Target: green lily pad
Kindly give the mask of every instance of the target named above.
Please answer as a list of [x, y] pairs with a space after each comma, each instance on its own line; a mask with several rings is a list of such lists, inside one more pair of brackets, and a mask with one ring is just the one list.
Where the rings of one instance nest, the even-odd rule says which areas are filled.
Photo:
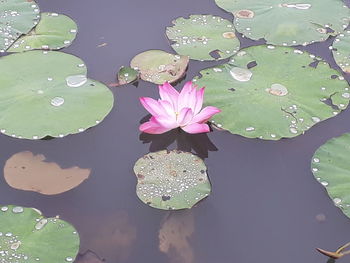
[[139, 72], [134, 69], [130, 67], [126, 67], [122, 66], [119, 70], [117, 76], [118, 81], [118, 85], [123, 85], [131, 83], [138, 80]]
[[233, 13], [235, 17], [234, 22], [237, 31], [252, 39], [257, 40], [262, 38], [266, 39], [268, 44], [281, 45], [306, 45], [318, 41], [324, 41], [331, 35], [337, 34], [348, 26], [350, 19], [350, 9], [346, 6], [342, 0], [312, 0], [297, 2], [293, 1], [271, 0], [259, 1], [261, 0], [215, 0], [218, 6], [229, 12]]
[[[53, 51], [29, 51], [10, 55], [0, 58], [0, 105], [0, 132], [13, 137], [31, 139], [39, 139], [47, 136], [56, 137], [62, 137], [67, 135], [81, 132], [100, 123], [113, 107], [113, 94], [104, 84], [87, 78], [87, 70], [82, 60], [74, 56], [65, 53]], [[20, 69], [20, 73], [15, 69]]]
[[1, 262], [12, 263], [25, 263], [48, 262], [52, 263], [73, 262], [79, 250], [79, 236], [73, 226], [66, 222], [57, 218], [46, 218], [42, 216], [39, 210], [32, 208], [27, 208], [11, 205], [6, 206], [0, 206], [0, 245], [1, 249], [0, 254]]
[[336, 62], [343, 71], [347, 73], [350, 73], [350, 30], [347, 30], [340, 34], [336, 37], [333, 46], [333, 50], [332, 48], [334, 58]]
[[138, 180], [137, 188], [136, 192], [141, 201], [150, 206], [159, 209], [167, 210], [192, 208], [197, 203], [209, 195], [211, 191], [211, 185], [206, 173], [207, 169], [202, 159], [188, 152], [175, 151], [167, 151], [166, 150], [148, 154], [139, 159], [134, 166], [134, 171]]
[[[316, 68], [309, 66], [315, 60], [315, 56], [302, 51], [287, 47], [263, 46], [248, 47], [236, 54], [229, 63], [206, 69], [200, 72], [202, 77], [196, 80], [198, 85], [206, 87], [205, 104], [219, 107], [223, 111], [213, 117], [213, 123], [218, 127], [249, 138], [259, 138], [269, 140], [277, 140], [284, 137], [289, 138], [300, 135], [317, 123], [332, 117], [348, 106], [350, 96], [348, 83], [339, 74], [336, 70], [331, 69], [326, 62], [320, 61]], [[331, 102], [335, 105], [327, 105]]]
[[326, 189], [331, 199], [333, 200], [334, 204], [342, 210], [346, 216], [350, 217], [350, 163], [349, 159], [350, 153], [350, 132], [337, 138], [334, 138], [330, 140], [318, 149], [314, 155], [312, 161], [312, 171], [315, 177]]
[[5, 52], [13, 43], [16, 40], [23, 34], [28, 33], [38, 22], [40, 18], [40, 11], [38, 6], [34, 1], [22, 0], [2, 0], [0, 3], [0, 52]]
[[172, 83], [177, 81], [182, 78], [185, 74], [189, 62], [189, 58], [187, 56], [183, 56], [171, 54], [161, 50], [149, 50], [139, 54], [133, 58], [130, 64], [135, 70], [139, 71], [141, 79], [147, 81], [157, 84], [163, 84], [166, 82]]
[[41, 13], [41, 19], [37, 26], [28, 34], [23, 36], [16, 41], [8, 50], [8, 52], [21, 52], [35, 49], [54, 50], [60, 49], [69, 46], [75, 38], [77, 33], [77, 25], [72, 19], [65, 15], [54, 13]]
[[218, 16], [206, 15], [192, 15], [188, 18], [181, 17], [173, 21], [174, 26], [166, 28], [166, 33], [170, 41], [176, 42], [172, 46], [175, 51], [179, 54], [188, 56], [192, 59], [199, 60], [207, 60], [224, 59], [230, 57], [238, 51], [240, 47], [240, 43], [235, 34], [235, 30], [233, 24], [229, 21]]

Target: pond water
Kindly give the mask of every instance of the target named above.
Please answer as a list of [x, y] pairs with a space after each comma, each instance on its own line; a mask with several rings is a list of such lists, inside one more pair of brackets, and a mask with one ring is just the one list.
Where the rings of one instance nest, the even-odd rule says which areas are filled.
[[[215, 131], [207, 135], [191, 135], [175, 132], [159, 136], [141, 135], [138, 130], [139, 123], [147, 114], [138, 101], [139, 96], [158, 97], [156, 85], [140, 82], [138, 87], [130, 85], [112, 89], [115, 96], [115, 108], [101, 124], [85, 132], [60, 139], [29, 141], [0, 136], [1, 153], [0, 160], [1, 167], [15, 153], [29, 151], [35, 154], [43, 154], [48, 162], [57, 162], [62, 168], [77, 167], [91, 169], [90, 177], [77, 188], [59, 195], [48, 196], [12, 189], [0, 175], [0, 196], [2, 204], [13, 204], [38, 208], [47, 216], [57, 215], [73, 224], [81, 235], [81, 253], [90, 249], [108, 262], [207, 263], [218, 262], [263, 263], [278, 262], [289, 263], [302, 262], [313, 263], [328, 262], [326, 258], [315, 251], [316, 246], [332, 250], [350, 240], [350, 222], [332, 202], [310, 171], [311, 158], [316, 149], [329, 139], [350, 131], [350, 111], [346, 110], [334, 118], [317, 125], [303, 135], [296, 138], [274, 142], [249, 139], [223, 132]], [[89, 0], [37, 0], [42, 10], [66, 14], [74, 18], [79, 27], [79, 34], [73, 45], [64, 51], [82, 57], [89, 70], [89, 77], [108, 83], [114, 82], [116, 73], [120, 66], [127, 65], [133, 56], [148, 49], [160, 49], [172, 52], [163, 30], [177, 17], [192, 14], [213, 14], [228, 18], [232, 17], [217, 7], [213, 0], [130, 0], [126, 1], [106, 0], [95, 1]], [[153, 209], [140, 202], [135, 193], [136, 179], [132, 169], [136, 160], [143, 155], [166, 147], [190, 150], [205, 159], [213, 189], [211, 196], [189, 211], [169, 212]], [[311, 52], [322, 56], [335, 66], [328, 46], [331, 41], [306, 48]], [[212, 66], [218, 62], [201, 63], [191, 61], [186, 80], [190, 80], [202, 68]], [[244, 46], [251, 45], [251, 41], [243, 40]], [[348, 262], [349, 258], [344, 258], [338, 262]]]

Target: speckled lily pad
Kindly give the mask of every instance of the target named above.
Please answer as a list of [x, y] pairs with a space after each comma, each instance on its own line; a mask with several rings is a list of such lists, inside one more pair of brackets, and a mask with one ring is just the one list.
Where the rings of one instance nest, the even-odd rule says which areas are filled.
[[229, 12], [234, 13], [234, 25], [239, 32], [250, 38], [255, 40], [265, 38], [268, 44], [283, 45], [296, 45], [301, 44], [305, 45], [313, 42], [326, 40], [331, 35], [337, 34], [349, 25], [350, 17], [350, 10], [342, 0], [319, 0], [297, 1], [273, 0], [215, 0], [218, 6]]
[[219, 107], [223, 111], [213, 117], [213, 123], [218, 127], [249, 138], [259, 138], [269, 140], [277, 140], [284, 137], [289, 138], [300, 135], [317, 123], [332, 117], [348, 106], [350, 96], [348, 83], [344, 79], [336, 70], [331, 69], [326, 62], [320, 61], [315, 69], [308, 64], [314, 62], [315, 56], [302, 51], [287, 47], [257, 46], [242, 50], [233, 57], [230, 63], [206, 69], [200, 72], [202, 77], [197, 80], [197, 85], [206, 87], [205, 104]]
[[0, 52], [5, 52], [12, 44], [12, 43], [22, 35], [28, 33], [38, 22], [40, 18], [40, 11], [38, 6], [34, 1], [22, 0], [2, 0], [0, 3]]
[[67, 16], [61, 14], [53, 13], [41, 13], [41, 19], [37, 26], [28, 34], [23, 36], [16, 41], [8, 50], [8, 52], [21, 52], [35, 49], [54, 50], [60, 49], [69, 46], [75, 38], [77, 33], [77, 25], [72, 19]]
[[135, 70], [139, 71], [141, 79], [147, 81], [157, 84], [162, 84], [166, 82], [172, 83], [177, 81], [182, 78], [185, 74], [189, 62], [189, 58], [187, 56], [183, 56], [171, 54], [161, 50], [149, 50], [139, 54], [133, 58], [130, 64]]
[[342, 209], [342, 210], [346, 216], [350, 217], [350, 133], [348, 133], [336, 138], [330, 140], [318, 149], [314, 155], [312, 161], [312, 171], [315, 177], [326, 189], [330, 197], [333, 201], [335, 205]]
[[7, 206], [0, 206], [0, 262], [13, 263], [27, 263], [48, 262], [52, 263], [73, 262], [79, 250], [79, 236], [73, 226], [66, 222], [57, 218], [46, 218], [42, 216], [39, 210], [32, 208], [27, 208], [9, 205]]
[[347, 30], [338, 35], [335, 39], [333, 46], [333, 55], [336, 62], [343, 71], [347, 73], [350, 73], [350, 30]]
[[224, 59], [229, 57], [236, 53], [239, 49], [240, 43], [235, 34], [235, 30], [233, 24], [229, 21], [218, 16], [206, 15], [192, 15], [188, 18], [181, 17], [172, 22], [174, 25], [166, 29], [166, 33], [169, 39], [174, 42], [172, 45], [173, 49], [179, 54], [188, 56], [192, 59], [201, 60], [207, 60]]
[[209, 195], [211, 190], [211, 185], [206, 173], [207, 169], [202, 159], [188, 152], [175, 151], [167, 151], [166, 150], [148, 154], [139, 159], [134, 166], [134, 171], [138, 180], [136, 191], [139, 198], [146, 204], [155, 208], [167, 210], [191, 208], [201, 200]]
[[[83, 61], [76, 57], [65, 53], [53, 51], [29, 51], [10, 55], [0, 58], [0, 104], [0, 132], [13, 137], [31, 139], [39, 139], [47, 136], [56, 137], [61, 137], [71, 134], [82, 132], [88, 128], [96, 125], [105, 118], [112, 108], [113, 104], [113, 94], [104, 84], [87, 78], [87, 71]], [[21, 68], [20, 75], [16, 69]]]

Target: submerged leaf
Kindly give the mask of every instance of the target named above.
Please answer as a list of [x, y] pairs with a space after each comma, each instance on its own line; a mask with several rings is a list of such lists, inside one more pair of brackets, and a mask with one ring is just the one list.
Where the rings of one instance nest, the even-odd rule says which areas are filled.
[[312, 171], [315, 177], [319, 182], [327, 190], [328, 194], [336, 206], [340, 208], [346, 216], [350, 218], [350, 147], [349, 149], [350, 141], [350, 133], [347, 133], [339, 137], [331, 139], [317, 150], [312, 159]]
[[192, 236], [195, 230], [195, 222], [193, 213], [187, 211], [185, 212], [176, 212], [167, 215], [159, 231], [159, 250], [167, 255], [170, 259], [170, 263], [194, 263], [194, 252], [189, 240]]
[[23, 36], [16, 41], [8, 50], [8, 52], [21, 52], [35, 49], [54, 50], [60, 49], [68, 46], [72, 43], [76, 36], [77, 32], [77, 25], [72, 19], [65, 15], [53, 13], [41, 13], [41, 19], [37, 26], [28, 34]]
[[264, 38], [268, 44], [283, 45], [304, 45], [318, 41], [325, 41], [330, 35], [334, 35], [342, 31], [349, 24], [350, 18], [350, 9], [346, 6], [342, 0], [321, 0], [296, 1], [268, 0], [215, 0], [218, 6], [231, 13], [235, 16], [234, 23], [237, 31], [254, 40]]
[[[113, 107], [113, 94], [104, 84], [87, 78], [87, 71], [83, 61], [76, 57], [65, 53], [50, 51], [28, 51], [28, 52], [13, 54], [0, 58], [0, 132], [16, 138], [39, 139], [47, 136], [56, 137], [62, 137], [67, 135], [81, 132], [101, 122]], [[14, 69], [21, 68], [20, 73]]]
[[181, 17], [175, 20], [173, 26], [166, 29], [166, 33], [169, 39], [170, 40], [175, 42], [172, 46], [175, 51], [179, 54], [188, 56], [192, 59], [201, 60], [209, 60], [224, 59], [229, 57], [236, 53], [239, 49], [240, 43], [235, 34], [235, 30], [233, 24], [229, 21], [218, 16], [206, 15], [191, 15], [188, 19]]
[[320, 61], [316, 68], [309, 66], [314, 60], [315, 56], [302, 51], [286, 47], [264, 46], [254, 46], [243, 50], [236, 54], [229, 63], [206, 69], [200, 72], [202, 77], [196, 80], [196, 84], [206, 87], [205, 104], [219, 107], [223, 111], [214, 116], [212, 121], [215, 126], [246, 137], [270, 140], [277, 140], [284, 137], [289, 138], [300, 135], [317, 123], [336, 115], [347, 107], [350, 96], [348, 83], [334, 70], [325, 62]]
[[49, 262], [52, 263], [73, 262], [79, 250], [79, 236], [73, 226], [66, 222], [57, 218], [46, 218], [42, 216], [39, 210], [35, 209], [9, 205], [10, 206], [0, 206], [0, 245], [1, 249], [0, 254], [2, 262], [11, 263], [15, 262], [22, 263]]
[[332, 49], [334, 58], [339, 67], [346, 73], [350, 73], [350, 30], [348, 30], [343, 32], [336, 37], [334, 41], [333, 47]]
[[2, 0], [0, 3], [0, 52], [6, 51], [13, 43], [17, 39], [23, 34], [28, 33], [38, 22], [40, 18], [40, 11], [38, 5], [32, 0]]
[[137, 161], [134, 167], [134, 171], [138, 181], [136, 191], [139, 198], [146, 204], [155, 208], [167, 210], [192, 208], [197, 203], [209, 195], [211, 191], [211, 185], [206, 173], [207, 169], [202, 159], [188, 152], [174, 151], [167, 151], [165, 150], [154, 153], [150, 153], [144, 156]]
[[149, 50], [139, 54], [133, 58], [130, 64], [135, 70], [139, 71], [141, 79], [147, 81], [157, 84], [162, 84], [166, 82], [172, 83], [177, 81], [181, 79], [185, 74], [189, 62], [189, 58], [187, 56], [183, 56], [171, 54], [161, 50]]
[[89, 177], [90, 173], [90, 169], [82, 169], [78, 167], [74, 167], [66, 169], [62, 169], [58, 164], [51, 162], [45, 162], [45, 155], [33, 155], [33, 153], [27, 151], [18, 153], [7, 160], [4, 169], [4, 176], [6, 181], [11, 187], [22, 190], [33, 191], [48, 195], [53, 195], [62, 193], [71, 190], [79, 185]]

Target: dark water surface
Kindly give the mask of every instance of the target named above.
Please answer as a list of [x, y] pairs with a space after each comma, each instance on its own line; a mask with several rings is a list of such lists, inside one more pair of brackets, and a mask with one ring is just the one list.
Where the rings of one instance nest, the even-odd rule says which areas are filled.
[[[83, 133], [60, 139], [36, 141], [20, 140], [0, 135], [0, 167], [12, 155], [21, 151], [30, 151], [36, 154], [44, 154], [48, 161], [58, 162], [62, 167], [76, 166], [93, 169], [90, 178], [77, 188], [57, 196], [45, 196], [35, 193], [16, 190], [7, 185], [1, 174], [0, 179], [0, 191], [1, 203], [37, 207], [47, 216], [58, 216], [74, 224], [81, 235], [81, 252], [91, 249], [111, 263], [127, 262], [182, 263], [257, 263], [326, 263], [328, 259], [315, 252], [316, 247], [334, 249], [350, 240], [350, 221], [334, 206], [323, 188], [314, 178], [310, 170], [310, 160], [315, 150], [329, 139], [350, 131], [350, 111], [348, 110], [329, 120], [318, 124], [304, 135], [296, 138], [274, 142], [248, 139], [225, 132], [215, 131], [207, 135], [188, 135], [173, 133], [160, 136], [143, 135], [141, 139], [138, 129], [139, 121], [147, 114], [137, 101], [140, 96], [158, 97], [156, 85], [141, 82], [137, 89], [133, 85], [112, 89], [116, 100], [114, 109], [100, 125]], [[191, 14], [214, 14], [227, 18], [231, 16], [215, 6], [214, 0], [130, 0], [126, 1], [110, 0], [39, 0], [41, 10], [69, 14], [79, 25], [79, 34], [72, 46], [64, 51], [81, 57], [88, 65], [89, 77], [108, 83], [114, 82], [115, 73], [121, 65], [127, 65], [132, 57], [143, 50], [160, 49], [171, 51], [163, 30], [174, 18]], [[149, 208], [138, 200], [135, 191], [136, 179], [132, 170], [135, 161], [150, 150], [159, 150], [172, 143], [176, 139], [180, 148], [196, 152], [205, 159], [213, 187], [212, 195], [192, 210], [169, 213]], [[325, 58], [334, 66], [328, 42], [307, 48], [312, 52]], [[206, 63], [192, 62], [186, 80], [191, 79], [200, 69], [217, 63]], [[175, 242], [168, 255], [159, 251], [159, 232], [163, 222], [162, 239], [166, 238], [166, 242], [162, 244], [162, 250], [167, 250], [167, 242]], [[350, 258], [344, 258], [341, 262], [349, 262]], [[326, 216], [324, 222], [316, 219]], [[102, 47], [96, 47], [104, 43], [108, 44]], [[177, 147], [174, 143], [168, 148]]]

